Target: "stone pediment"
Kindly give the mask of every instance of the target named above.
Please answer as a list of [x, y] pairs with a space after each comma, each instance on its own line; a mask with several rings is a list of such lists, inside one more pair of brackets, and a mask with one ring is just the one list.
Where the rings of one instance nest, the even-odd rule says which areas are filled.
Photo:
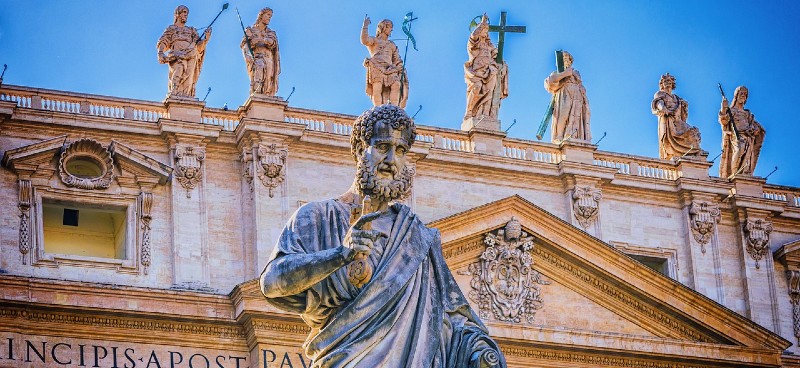
[[[86, 140], [71, 140], [65, 135], [13, 149], [5, 152], [2, 163], [22, 178], [38, 178], [49, 179], [56, 172], [64, 171], [60, 166], [59, 158], [63, 161], [62, 153], [75, 143], [88, 142], [88, 148], [79, 148], [88, 151], [77, 154], [96, 157], [98, 161], [102, 161], [102, 154], [108, 155], [109, 159], [106, 170], [115, 172], [108, 177], [113, 177], [122, 186], [149, 188], [157, 184], [162, 185], [167, 183], [173, 170], [170, 166], [143, 154], [117, 141], [112, 141], [107, 148], [94, 141]], [[97, 152], [92, 151], [93, 147]], [[118, 169], [113, 168], [118, 165]]]
[[[680, 359], [688, 364], [663, 366], [746, 366], [742, 362], [752, 362], [754, 366], [780, 366], [780, 354], [792, 344], [757, 324], [676, 281], [649, 268], [618, 250], [519, 196], [512, 196], [427, 224], [441, 231], [444, 256], [464, 292], [477, 312], [482, 309], [475, 297], [479, 292], [475, 272], [482, 259], [495, 257], [483, 255], [489, 244], [502, 243], [503, 231], [513, 216], [518, 220], [522, 236], [514, 245], [520, 244], [519, 250], [528, 249], [532, 272], [541, 274], [525, 287], [536, 287], [539, 300], [530, 304], [536, 309], [532, 322], [522, 318], [517, 321], [499, 318], [492, 312], [484, 320], [494, 336], [511, 345], [519, 344], [520, 348], [507, 350], [510, 361], [535, 357], [565, 362], [571, 361], [603, 365], [603, 355], [596, 352], [613, 350], [622, 355], [643, 355], [626, 363], [621, 366], [650, 366], [656, 362], [674, 362]], [[504, 276], [492, 280], [500, 285], [496, 289], [508, 288], [508, 278]], [[483, 289], [484, 298], [493, 292]], [[525, 235], [531, 243], [523, 246]]]

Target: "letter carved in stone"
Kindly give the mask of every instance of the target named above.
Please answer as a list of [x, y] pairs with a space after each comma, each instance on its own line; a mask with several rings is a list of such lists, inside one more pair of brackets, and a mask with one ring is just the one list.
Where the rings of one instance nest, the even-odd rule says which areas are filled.
[[141, 256], [141, 263], [144, 268], [144, 274], [147, 275], [149, 267], [151, 264], [151, 228], [150, 223], [152, 219], [151, 210], [152, 212], [153, 197], [153, 193], [141, 193], [141, 215], [140, 217], [142, 225]]
[[748, 253], [756, 262], [756, 268], [760, 268], [759, 263], [760, 259], [766, 254], [769, 249], [769, 238], [773, 228], [772, 222], [762, 219], [752, 219], [748, 218], [744, 226], [745, 241], [747, 242], [746, 247]]
[[705, 253], [705, 245], [709, 243], [714, 233], [714, 229], [715, 223], [719, 222], [720, 216], [720, 210], [718, 206], [709, 202], [701, 201], [692, 201], [689, 209], [690, 219], [690, 224], [695, 240], [700, 243], [702, 252]]
[[800, 271], [796, 270], [787, 270], [786, 274], [788, 283], [788, 291], [792, 307], [794, 336], [800, 338]]
[[22, 258], [22, 263], [27, 265], [27, 255], [30, 250], [30, 212], [32, 193], [32, 189], [30, 180], [19, 180], [19, 201], [18, 206], [20, 210], [19, 248]]
[[575, 217], [583, 228], [587, 228], [596, 220], [599, 210], [599, 201], [602, 197], [600, 189], [588, 186], [576, 186], [573, 192], [573, 208]]
[[200, 183], [202, 176], [202, 164], [205, 158], [205, 148], [185, 145], [177, 145], [175, 155], [176, 165], [175, 176], [178, 181], [187, 191], [187, 198], [191, 198], [191, 191]]
[[267, 145], [260, 145], [258, 151], [259, 163], [262, 169], [259, 176], [262, 182], [269, 190], [269, 196], [274, 197], [274, 189], [280, 185], [285, 179], [286, 174], [285, 167], [286, 160], [288, 153], [288, 149], [279, 147], [277, 144], [269, 144]]
[[549, 284], [540, 273], [532, 268], [533, 262], [531, 252], [534, 246], [533, 237], [522, 231], [520, 222], [512, 217], [505, 227], [494, 234], [488, 232], [483, 240], [486, 248], [480, 257], [480, 261], [470, 265], [468, 274], [472, 275], [470, 298], [478, 304], [481, 319], [489, 318], [492, 313], [497, 320], [519, 323], [523, 317], [529, 323], [533, 323], [535, 312], [544, 306], [539, 285]]

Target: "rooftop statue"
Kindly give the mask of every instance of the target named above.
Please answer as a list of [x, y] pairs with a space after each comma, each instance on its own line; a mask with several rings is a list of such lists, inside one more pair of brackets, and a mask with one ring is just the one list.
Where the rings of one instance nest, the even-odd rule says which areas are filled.
[[199, 36], [197, 31], [194, 27], [186, 26], [189, 11], [186, 6], [180, 5], [175, 9], [173, 25], [168, 26], [159, 39], [157, 45], [159, 63], [169, 64], [169, 97], [195, 98], [196, 84], [201, 71], [207, 43], [211, 35], [211, 26], [205, 30], [203, 37]]
[[280, 73], [280, 57], [276, 33], [268, 27], [273, 13], [272, 9], [267, 7], [261, 10], [254, 25], [243, 30], [245, 34], [240, 45], [245, 59], [250, 80], [250, 93], [274, 96], [278, 90], [278, 77]]
[[735, 90], [733, 100], [729, 107], [729, 101], [723, 96], [719, 113], [719, 121], [722, 126], [722, 155], [720, 163], [720, 177], [726, 178], [740, 174], [752, 175], [756, 166], [765, 135], [765, 130], [755, 119], [750, 110], [744, 108], [749, 92], [745, 86], [740, 86]]
[[569, 53], [563, 50], [563, 63], [565, 68], [563, 72], [554, 71], [544, 80], [544, 87], [550, 93], [554, 94], [554, 100], [552, 120], [552, 142], [557, 144], [568, 140], [591, 141], [590, 120], [590, 111], [585, 89], [579, 72], [572, 68], [573, 56]]
[[655, 93], [651, 106], [652, 113], [658, 117], [658, 130], [660, 158], [665, 159], [679, 158], [686, 155], [695, 156], [705, 152], [700, 149], [701, 136], [698, 129], [687, 124], [688, 114], [688, 103], [673, 92], [676, 87], [674, 76], [668, 73], [661, 76], [659, 83], [659, 91]]
[[368, 27], [371, 23], [370, 17], [365, 17], [362, 28], [360, 38], [361, 43], [367, 47], [370, 57], [363, 60], [367, 71], [366, 82], [366, 93], [370, 98], [374, 106], [390, 103], [405, 108], [407, 100], [409, 88], [407, 75], [397, 47], [394, 42], [388, 39], [391, 35], [393, 25], [391, 21], [387, 19], [382, 20], [378, 25], [375, 37], [369, 37], [368, 32]]
[[414, 172], [407, 164], [407, 154], [416, 137], [415, 124], [400, 107], [387, 104], [371, 108], [356, 119], [351, 136], [351, 153], [357, 164], [357, 173], [352, 187], [338, 198], [303, 205], [289, 220], [260, 279], [261, 289], [269, 303], [283, 310], [299, 314], [312, 329], [304, 344], [305, 354], [313, 360], [311, 367], [505, 367], [505, 360], [497, 345], [489, 336], [486, 328], [468, 304], [447, 266], [443, 257], [439, 232], [425, 226], [410, 208], [397, 202], [410, 194]]
[[489, 36], [490, 27], [488, 23], [488, 17], [484, 14], [481, 21], [471, 33], [467, 44], [468, 60], [464, 65], [465, 81], [467, 85], [467, 104], [465, 119], [480, 117], [486, 117], [492, 119], [497, 119], [500, 105], [500, 100], [508, 96], [508, 68], [505, 62], [496, 62], [498, 50], [493, 44]]

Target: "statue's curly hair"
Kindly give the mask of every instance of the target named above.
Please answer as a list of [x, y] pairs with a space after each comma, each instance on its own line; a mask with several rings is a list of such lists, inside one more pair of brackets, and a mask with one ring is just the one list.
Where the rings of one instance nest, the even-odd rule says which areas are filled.
[[389, 104], [376, 106], [364, 112], [355, 120], [350, 138], [351, 146], [351, 153], [355, 161], [359, 160], [360, 153], [367, 147], [374, 133], [374, 126], [379, 121], [387, 121], [393, 129], [402, 130], [410, 129], [410, 135], [406, 135], [409, 147], [413, 144], [416, 138], [416, 129], [414, 121], [407, 115], [403, 109], [395, 105]]

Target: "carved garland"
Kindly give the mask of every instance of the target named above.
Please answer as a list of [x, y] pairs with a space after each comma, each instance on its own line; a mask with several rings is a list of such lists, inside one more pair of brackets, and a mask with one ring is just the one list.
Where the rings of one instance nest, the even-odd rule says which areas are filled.
[[600, 189], [589, 186], [583, 186], [581, 187], [575, 187], [573, 193], [573, 207], [575, 217], [584, 229], [588, 228], [596, 219], [599, 211], [599, 201], [602, 197]]
[[497, 320], [519, 323], [523, 317], [529, 323], [534, 323], [535, 312], [544, 306], [539, 285], [549, 284], [540, 273], [532, 268], [533, 260], [530, 251], [534, 248], [533, 237], [522, 231], [520, 222], [512, 217], [504, 229], [497, 230], [497, 234], [487, 233], [484, 239], [486, 248], [480, 257], [480, 261], [469, 265], [467, 273], [472, 275], [470, 298], [478, 304], [481, 318], [488, 319], [491, 312]]
[[752, 219], [748, 218], [743, 226], [746, 243], [746, 249], [748, 253], [756, 262], [756, 268], [760, 268], [759, 262], [769, 250], [769, 238], [773, 228], [772, 222], [762, 219]]
[[147, 275], [151, 261], [151, 228], [150, 223], [152, 219], [151, 213], [153, 202], [153, 193], [141, 193], [141, 214], [140, 218], [142, 222], [141, 260], [141, 263], [144, 268], [144, 274]]
[[23, 265], [27, 264], [27, 255], [30, 250], [30, 212], [32, 193], [31, 180], [19, 180], [19, 201], [18, 206], [20, 210], [19, 249], [22, 259]]
[[720, 210], [718, 205], [703, 201], [692, 201], [689, 209], [690, 219], [690, 223], [693, 234], [696, 241], [701, 244], [701, 249], [704, 254], [706, 252], [705, 245], [709, 243], [714, 233], [715, 223], [719, 222], [720, 218]]
[[787, 270], [786, 274], [788, 283], [788, 292], [792, 306], [793, 324], [793, 328], [794, 336], [800, 339], [800, 271], [796, 270]]
[[105, 189], [109, 188], [114, 178], [114, 163], [110, 152], [99, 143], [90, 139], [81, 139], [70, 144], [63, 151], [60, 156], [58, 169], [61, 180], [66, 186], [89, 190]]
[[202, 178], [202, 164], [205, 158], [205, 148], [185, 145], [177, 145], [175, 153], [175, 159], [177, 168], [175, 171], [176, 180], [187, 190], [187, 198], [191, 198], [191, 192], [200, 182]]
[[274, 197], [274, 189], [278, 187], [285, 179], [286, 174], [285, 165], [288, 152], [287, 148], [280, 148], [276, 143], [265, 145], [259, 145], [258, 152], [258, 157], [261, 168], [259, 177], [264, 185], [268, 188], [270, 197]]

